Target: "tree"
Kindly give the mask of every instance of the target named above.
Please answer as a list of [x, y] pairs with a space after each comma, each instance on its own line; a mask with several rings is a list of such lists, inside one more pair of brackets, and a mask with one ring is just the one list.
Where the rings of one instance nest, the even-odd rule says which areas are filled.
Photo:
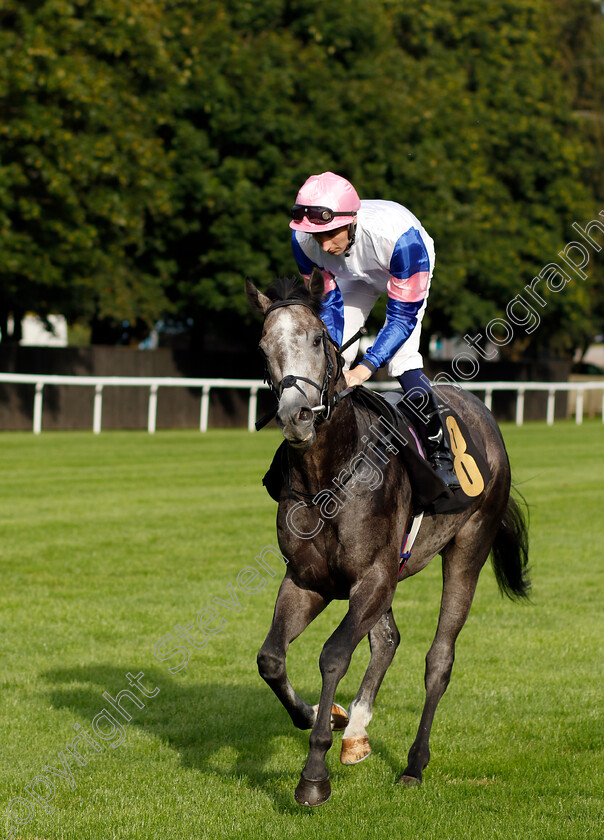
[[[592, 186], [599, 210], [604, 206], [604, 88], [603, 80], [604, 52], [604, 6], [595, 0], [555, 0], [555, 18], [559, 45], [558, 62], [572, 101], [573, 114], [578, 131], [583, 139], [586, 153], [584, 182]], [[594, 334], [604, 335], [604, 261], [601, 253], [594, 258], [597, 268], [587, 289], [589, 310], [592, 329], [586, 330], [579, 344], [586, 350]]]
[[[449, 335], [484, 328], [573, 236], [571, 222], [591, 219], [596, 205], [589, 184], [590, 145], [577, 129], [571, 96], [558, 65], [556, 25], [549, 22], [546, 0], [514, 0], [499, 5], [479, 0], [366, 4], [349, 0], [318, 5], [304, 2], [264, 2], [252, 8], [243, 3], [203, 4], [203, 22], [189, 10], [188, 43], [178, 42], [192, 68], [182, 118], [173, 135], [182, 174], [179, 221], [185, 228], [184, 242], [191, 246], [185, 272], [180, 271], [176, 295], [199, 309], [223, 331], [227, 319], [246, 318], [240, 278], [246, 273], [259, 280], [294, 270], [288, 242], [287, 208], [307, 175], [330, 167], [352, 179], [363, 197], [386, 197], [406, 203], [424, 222], [436, 240], [438, 261], [428, 318], [430, 329]], [[570, 352], [592, 327], [585, 285], [573, 284], [562, 295], [549, 294], [547, 316], [538, 332], [515, 344], [515, 352]]]
[[161, 4], [143, 0], [122, 4], [119, 0], [26, 2], [11, 0], [4, 2], [0, 19], [0, 48], [5, 59], [0, 68], [0, 99], [4, 116], [0, 131], [0, 327], [10, 311], [62, 312], [69, 318], [154, 318], [165, 306], [161, 262], [153, 248], [152, 230], [170, 213], [170, 160], [156, 131], [157, 116], [164, 104], [165, 77], [171, 73], [160, 30]]
[[[42, 314], [56, 307], [71, 317], [151, 320], [165, 312], [193, 319], [198, 333], [252, 341], [242, 281], [246, 274], [260, 284], [296, 271], [289, 244], [288, 209], [308, 174], [330, 168], [352, 179], [362, 197], [383, 197], [403, 202], [420, 217], [436, 241], [437, 263], [426, 329], [449, 336], [483, 328], [575, 236], [571, 223], [593, 219], [602, 193], [595, 124], [576, 115], [599, 100], [599, 76], [586, 70], [597, 52], [594, 39], [602, 24], [591, 0], [503, 0], [435, 0], [431, 3], [351, 0], [258, 0], [253, 4], [239, 0], [37, 0], [6, 0], [1, 17], [0, 44], [8, 58], [0, 71], [0, 98], [9, 117], [0, 129], [0, 312], [27, 305]], [[602, 282], [601, 271], [584, 283], [571, 283], [562, 295], [551, 294], [540, 329], [515, 344], [513, 352], [570, 352], [602, 323], [593, 302]]]
[[[575, 236], [571, 222], [591, 219], [595, 206], [585, 165], [589, 152], [572, 115], [571, 98], [557, 67], [556, 28], [549, 23], [547, 2], [520, 0], [495, 4], [475, 0], [441, 1], [428, 6], [415, 2], [392, 6], [399, 45], [416, 63], [410, 77], [417, 81], [417, 106], [414, 135], [409, 138], [413, 156], [405, 172], [406, 187], [423, 198], [426, 223], [436, 239], [438, 265], [431, 299], [430, 326], [446, 335], [484, 328], [493, 317], [501, 317], [508, 302]], [[512, 346], [514, 352], [538, 352], [544, 348], [569, 354], [590, 323], [584, 288], [576, 283], [563, 294], [547, 296], [548, 308], [539, 330]]]

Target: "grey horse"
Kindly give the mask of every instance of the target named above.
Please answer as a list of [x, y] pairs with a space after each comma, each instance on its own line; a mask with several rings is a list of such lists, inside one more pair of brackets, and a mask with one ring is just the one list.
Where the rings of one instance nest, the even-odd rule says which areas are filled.
[[[322, 274], [314, 272], [307, 288], [295, 281], [278, 281], [266, 295], [246, 280], [246, 291], [251, 307], [265, 316], [260, 349], [265, 358], [269, 382], [278, 398], [277, 419], [287, 443], [287, 468], [278, 508], [277, 529], [280, 549], [289, 562], [276, 601], [273, 623], [257, 657], [260, 674], [281, 701], [297, 728], [311, 729], [308, 757], [294, 795], [299, 804], [320, 806], [332, 794], [325, 757], [333, 742], [332, 729], [344, 729], [341, 760], [347, 765], [360, 761], [371, 752], [367, 731], [376, 695], [401, 639], [391, 609], [397, 583], [421, 571], [437, 553], [443, 557], [443, 590], [437, 631], [426, 658], [425, 682], [426, 696], [418, 731], [399, 782], [409, 785], [419, 784], [430, 757], [429, 738], [436, 708], [448, 685], [453, 664], [456, 639], [467, 618], [481, 570], [490, 553], [500, 590], [514, 600], [529, 596], [527, 527], [522, 511], [510, 495], [511, 475], [506, 449], [494, 418], [479, 399], [450, 385], [438, 389], [475, 438], [491, 471], [483, 490], [464, 512], [424, 516], [410, 559], [400, 573], [400, 551], [412, 515], [412, 486], [400, 458], [384, 457], [378, 463], [381, 476], [372, 475], [368, 459], [361, 463], [376, 418], [348, 396], [337, 346], [331, 340], [319, 316], [323, 287]], [[286, 674], [287, 647], [333, 599], [348, 599], [349, 607], [344, 619], [326, 642], [320, 656], [322, 687], [318, 707], [298, 697]], [[336, 687], [345, 674], [356, 646], [368, 634], [371, 656], [359, 690], [347, 712], [335, 702]]]

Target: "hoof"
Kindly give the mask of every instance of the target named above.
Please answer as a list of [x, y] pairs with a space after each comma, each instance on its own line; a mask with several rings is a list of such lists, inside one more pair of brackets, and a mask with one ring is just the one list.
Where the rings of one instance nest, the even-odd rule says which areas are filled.
[[[331, 729], [334, 731], [339, 731], [343, 730], [347, 727], [349, 722], [347, 713], [345, 709], [337, 703], [333, 703], [331, 710]], [[314, 706], [315, 713], [317, 714], [319, 705]]]
[[408, 775], [404, 774], [398, 779], [398, 784], [401, 784], [407, 787], [417, 787], [422, 784], [422, 780], [423, 779]]
[[361, 762], [371, 754], [372, 750], [370, 745], [368, 736], [351, 737], [342, 739], [342, 746], [340, 759], [342, 764], [347, 765], [352, 765]]
[[295, 798], [298, 804], [309, 806], [318, 806], [323, 804], [330, 798], [331, 792], [329, 777], [323, 780], [311, 780], [301, 777], [295, 792]]
[[345, 709], [337, 703], [333, 703], [331, 711], [331, 727], [333, 731], [340, 731], [345, 729], [348, 725], [349, 721], [347, 713]]

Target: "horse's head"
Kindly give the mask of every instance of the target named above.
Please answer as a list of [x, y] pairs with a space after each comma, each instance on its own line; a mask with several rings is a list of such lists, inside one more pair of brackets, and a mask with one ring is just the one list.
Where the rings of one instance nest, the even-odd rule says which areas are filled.
[[316, 439], [315, 419], [328, 417], [331, 410], [336, 382], [341, 372], [341, 364], [336, 348], [319, 316], [319, 311], [324, 288], [323, 275], [318, 269], [314, 269], [307, 289], [295, 280], [280, 280], [265, 295], [258, 290], [250, 280], [246, 280], [246, 291], [251, 307], [265, 316], [264, 327], [259, 347], [266, 360], [268, 382], [278, 399], [277, 420], [287, 441], [298, 448], [307, 449]]

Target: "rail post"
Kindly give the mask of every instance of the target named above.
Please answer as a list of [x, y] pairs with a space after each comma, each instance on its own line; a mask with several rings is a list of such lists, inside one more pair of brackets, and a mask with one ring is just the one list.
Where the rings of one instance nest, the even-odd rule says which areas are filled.
[[158, 384], [154, 383], [150, 387], [148, 410], [148, 434], [154, 434], [156, 430], [157, 408], [157, 402]]
[[253, 385], [250, 389], [250, 394], [248, 410], [248, 432], [255, 432], [255, 425], [257, 414], [257, 399], [258, 387]]
[[202, 388], [201, 408], [200, 417], [200, 432], [206, 432], [208, 428], [209, 406], [209, 402], [210, 386], [206, 384]]
[[576, 414], [575, 419], [577, 425], [581, 425], [583, 421], [584, 390], [578, 388], [576, 396]]
[[518, 390], [516, 406], [516, 425], [520, 426], [523, 424], [524, 408], [524, 402], [525, 388], [519, 387]]
[[35, 387], [34, 407], [33, 428], [33, 433], [37, 435], [41, 433], [42, 427], [43, 390], [44, 386], [44, 382], [36, 382]]
[[489, 411], [492, 411], [492, 399], [493, 389], [488, 387], [485, 390], [485, 398], [484, 402], [486, 407]]
[[547, 411], [547, 425], [553, 425], [554, 421], [555, 413], [555, 389], [550, 388], [548, 392]]
[[102, 414], [103, 384], [96, 384], [95, 387], [94, 406], [93, 417], [93, 434], [100, 434], [102, 423]]

